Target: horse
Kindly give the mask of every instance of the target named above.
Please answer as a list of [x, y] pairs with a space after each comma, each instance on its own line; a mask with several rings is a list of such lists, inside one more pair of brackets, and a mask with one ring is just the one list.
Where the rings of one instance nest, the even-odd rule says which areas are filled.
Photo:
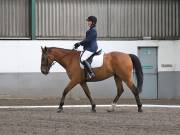
[[[42, 74], [46, 75], [48, 74], [50, 69], [54, 63], [55, 62], [59, 63], [65, 69], [68, 76], [70, 80], [68, 84], [65, 88], [62, 94], [57, 113], [58, 112], [59, 113], [63, 111], [63, 107], [66, 95], [67, 95], [70, 90], [78, 84], [80, 84], [80, 85], [85, 93], [90, 102], [92, 107], [91, 111], [96, 113], [96, 105], [94, 101], [91, 96], [91, 93], [88, 87], [87, 82], [93, 82], [100, 81], [104, 80], [113, 76], [114, 78], [117, 89], [117, 94], [114, 99], [112, 103], [111, 109], [107, 110], [110, 111], [114, 111], [118, 100], [122, 94], [124, 90], [123, 87], [123, 81], [129, 87], [135, 98], [137, 104], [138, 112], [143, 112], [141, 100], [140, 101], [139, 95], [142, 91], [143, 81], [143, 75], [141, 63], [139, 59], [136, 55], [132, 54], [127, 54], [122, 52], [116, 51], [105, 53], [103, 57], [103, 64], [102, 66], [97, 68], [93, 68], [94, 74], [95, 72], [95, 77], [89, 80], [86, 79], [84, 70], [80, 66], [80, 54], [81, 52], [74, 49], [71, 50], [67, 49], [52, 47], [41, 47], [42, 51], [41, 62], [41, 70]], [[135, 70], [135, 74], [137, 79], [137, 87], [135, 84], [133, 80], [133, 70]]]

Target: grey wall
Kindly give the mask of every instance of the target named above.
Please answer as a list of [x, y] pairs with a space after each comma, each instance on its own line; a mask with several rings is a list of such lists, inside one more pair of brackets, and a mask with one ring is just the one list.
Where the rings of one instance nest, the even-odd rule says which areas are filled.
[[[12, 97], [21, 98], [25, 98], [30, 97], [28, 98], [45, 97], [57, 97], [62, 95], [63, 90], [68, 83], [69, 80], [66, 74], [67, 73], [51, 73], [47, 76], [43, 75], [40, 73], [1, 73], [0, 76], [0, 98]], [[88, 85], [92, 93], [93, 98], [113, 98], [116, 94], [116, 90], [115, 83], [113, 79], [114, 78], [111, 78], [104, 81], [98, 82], [88, 83]], [[73, 98], [77, 99], [82, 98], [86, 98], [86, 97], [80, 86], [76, 86], [68, 96], [69, 98]], [[126, 90], [123, 95], [124, 98], [128, 98], [132, 97], [132, 95], [129, 90]]]
[[[1, 73], [0, 76], [0, 98], [14, 97], [19, 98], [27, 98], [48, 97], [56, 97], [61, 96], [62, 93], [69, 80], [66, 74], [67, 73], [51, 73], [47, 76], [45, 76], [40, 73]], [[158, 77], [158, 98], [161, 99], [169, 99], [180, 98], [180, 82], [179, 84], [180, 76], [180, 72], [159, 72]], [[88, 83], [93, 98], [113, 98], [116, 94], [116, 90], [115, 83], [113, 78], [112, 78], [99, 82], [94, 82]], [[80, 86], [78, 85], [68, 94], [68, 98], [78, 99], [85, 98], [87, 98], [86, 97]], [[124, 83], [124, 85], [125, 91], [122, 96], [121, 98], [133, 98], [133, 96], [130, 91]], [[145, 90], [144, 91], [141, 95], [141, 98], [147, 97]]]
[[105, 38], [134, 38], [151, 37], [154, 39], [170, 39], [179, 38], [180, 34], [179, 27], [179, 7], [179, 0], [37, 0], [36, 12], [37, 36], [42, 38], [49, 37], [74, 38], [83, 37], [86, 29], [86, 25], [85, 21], [88, 15], [93, 15], [97, 16], [98, 20], [97, 28], [98, 30], [98, 37]]
[[179, 27], [178, 16], [180, 16], [178, 12], [179, 7], [178, 6], [179, 0], [110, 0], [111, 7], [110, 5], [111, 34], [109, 34], [113, 37], [139, 37], [137, 38], [146, 37], [151, 37], [154, 39], [161, 39], [161, 38], [165, 39], [173, 36], [176, 37], [179, 35], [178, 32]]
[[[97, 27], [98, 31], [98, 37], [101, 38], [111, 39], [132, 38], [136, 38], [141, 39], [144, 37], [151, 37], [154, 39], [176, 39], [180, 37], [180, 0], [36, 0], [36, 36], [40, 38], [55, 38], [78, 39], [84, 37], [84, 34], [87, 28], [85, 19], [90, 15], [95, 15], [98, 19], [98, 23]], [[29, 0], [0, 0], [0, 37], [3, 38], [8, 37], [10, 38], [15, 37], [29, 37], [29, 17]]]
[[158, 77], [158, 95], [159, 99], [165, 98], [169, 99], [176, 98], [180, 98], [180, 71], [172, 72], [174, 71], [168, 72], [168, 71], [166, 72], [159, 72]]
[[29, 0], [0, 0], [0, 37], [28, 37], [29, 35]]
[[97, 16], [98, 20], [98, 31], [99, 29], [98, 36], [101, 37], [107, 37], [107, 11], [108, 5], [107, 7], [108, 0], [36, 0], [36, 22], [37, 26], [36, 33], [38, 37], [54, 37], [69, 38], [73, 38], [84, 37], [85, 32], [87, 28], [86, 22], [86, 18], [91, 15], [93, 15]]

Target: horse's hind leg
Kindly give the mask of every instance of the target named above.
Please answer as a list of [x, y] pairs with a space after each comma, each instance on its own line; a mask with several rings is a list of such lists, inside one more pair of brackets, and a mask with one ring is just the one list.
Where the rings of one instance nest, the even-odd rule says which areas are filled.
[[115, 111], [115, 109], [117, 102], [124, 91], [122, 81], [119, 77], [115, 75], [114, 78], [116, 84], [117, 90], [117, 94], [113, 101], [111, 108], [108, 110], [106, 111], [110, 112]]
[[96, 105], [91, 96], [91, 94], [87, 85], [87, 83], [83, 82], [85, 83], [82, 83], [80, 84], [85, 93], [89, 100], [92, 106], [92, 112], [96, 112]]
[[136, 101], [138, 108], [138, 112], [143, 112], [142, 108], [142, 104], [139, 97], [139, 91], [135, 85], [134, 84], [132, 80], [126, 82], [127, 85], [131, 90], [136, 100]]

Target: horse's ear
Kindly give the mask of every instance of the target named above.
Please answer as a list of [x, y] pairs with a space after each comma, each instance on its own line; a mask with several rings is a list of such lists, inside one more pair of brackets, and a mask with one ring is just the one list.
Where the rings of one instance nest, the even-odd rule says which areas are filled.
[[48, 49], [46, 48], [48, 47], [44, 47], [44, 49], [41, 45], [41, 49], [43, 53], [46, 53]]
[[44, 51], [47, 52], [47, 50], [48, 50], [46, 46], [45, 45]]
[[44, 52], [44, 50], [42, 46], [41, 47], [42, 52]]

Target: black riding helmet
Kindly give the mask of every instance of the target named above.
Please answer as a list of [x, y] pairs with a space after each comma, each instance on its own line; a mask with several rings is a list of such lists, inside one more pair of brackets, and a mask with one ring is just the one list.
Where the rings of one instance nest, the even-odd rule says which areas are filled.
[[97, 22], [97, 18], [94, 16], [90, 16], [85, 20], [89, 21], [93, 21], [92, 22], [95, 26]]

